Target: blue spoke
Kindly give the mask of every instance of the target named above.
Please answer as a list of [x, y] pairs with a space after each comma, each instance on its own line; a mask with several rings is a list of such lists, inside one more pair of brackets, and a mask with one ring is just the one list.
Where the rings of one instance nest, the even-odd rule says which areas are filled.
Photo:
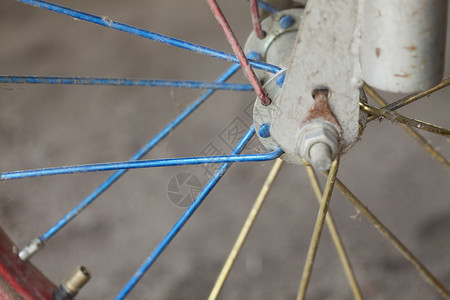
[[[125, 174], [127, 170], [120, 170], [115, 172], [94, 191], [49, 229], [39, 238], [43, 243], [54, 235], [85, 209], [106, 190], [124, 174]], [[131, 157], [130, 161], [134, 161], [140, 159], [162, 140], [176, 127], [182, 122], [209, 97], [214, 93], [214, 89], [209, 89], [202, 94], [198, 99], [191, 104], [145, 145]], [[220, 76], [217, 82], [223, 82], [233, 75], [236, 71], [240, 69], [240, 65], [236, 64], [229, 68], [224, 74]]]
[[[279, 9], [273, 6], [267, 2], [259, 0], [258, 1], [258, 6], [263, 9], [270, 13], [275, 13], [279, 12]], [[247, 0], [248, 3], [249, 0]]]
[[[146, 30], [118, 22], [113, 21], [105, 17], [97, 16], [54, 4], [39, 0], [15, 0], [20, 2], [69, 16], [78, 19], [93, 23], [120, 31], [126, 32], [135, 35], [152, 40], [194, 52], [206, 55], [228, 61], [239, 63], [238, 59], [233, 55], [228, 53], [203, 46]], [[252, 67], [267, 71], [272, 73], [276, 73], [281, 70], [280, 68], [269, 64], [257, 61], [251, 60], [250, 63]]]
[[65, 77], [43, 76], [16, 76], [0, 75], [0, 83], [7, 83], [22, 84], [26, 83], [31, 84], [55, 84], [78, 85], [96, 85], [119, 86], [131, 86], [154, 87], [167, 87], [190, 88], [225, 90], [229, 90], [246, 91], [253, 90], [252, 86], [248, 84], [229, 83], [217, 82], [191, 81], [180, 81], [156, 79], [137, 79], [115, 78], [100, 78], [78, 77]]
[[[200, 205], [209, 193], [226, 172], [231, 164], [229, 163], [225, 163], [221, 167], [209, 181], [196, 198], [179, 219], [168, 233], [147, 258], [132, 277], [117, 295], [116, 300], [124, 299], [127, 295], [135, 286], [145, 273], [151, 266], [189, 219]], [[235, 155], [241, 152], [245, 146], [251, 139], [255, 132], [254, 126], [252, 125], [245, 135], [231, 153], [231, 155]]]
[[244, 162], [254, 162], [272, 160], [279, 157], [283, 152], [280, 147], [276, 150], [268, 153], [258, 154], [233, 155], [223, 156], [194, 157], [162, 159], [120, 162], [103, 163], [82, 165], [59, 167], [9, 172], [5, 172], [1, 174], [0, 179], [4, 180], [21, 179], [25, 178], [46, 176], [68, 174], [116, 170], [161, 167], [189, 165], [225, 163]]

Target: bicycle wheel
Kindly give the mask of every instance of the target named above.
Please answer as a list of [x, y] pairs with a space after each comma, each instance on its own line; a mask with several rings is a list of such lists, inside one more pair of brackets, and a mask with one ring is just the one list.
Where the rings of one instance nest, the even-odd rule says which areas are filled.
[[[2, 170], [7, 170], [126, 159], [201, 93], [192, 90], [121, 87], [20, 86], [7, 85], [2, 88], [1, 135]], [[132, 170], [62, 232], [55, 236], [32, 261], [55, 283], [60, 283], [79, 263], [91, 268], [93, 279], [80, 293], [79, 299], [112, 299], [183, 211], [168, 195], [170, 181], [181, 173], [193, 174], [204, 185], [209, 177], [201, 166]], [[7, 42], [0, 51], [0, 63], [3, 74], [30, 74], [210, 80], [219, 76], [231, 64], [154, 43], [13, 2], [0, 3], [1, 34]], [[339, 176], [384, 222], [388, 224], [442, 281], [448, 285], [450, 274], [445, 266], [450, 248], [445, 232], [449, 228], [448, 173], [398, 128], [386, 120], [378, 124], [370, 124], [356, 147], [342, 159]], [[256, 163], [232, 168], [191, 220], [129, 297], [135, 299], [205, 298], [268, 170], [270, 163]], [[286, 165], [223, 291], [223, 298], [292, 298], [296, 292], [317, 208], [305, 173], [299, 166]], [[364, 293], [370, 299], [395, 298], [440, 298], [400, 256], [364, 220], [354, 216], [357, 212], [336, 193], [331, 206]], [[18, 245], [25, 245], [33, 236], [38, 236], [82, 199], [110, 174], [91, 173], [14, 181], [2, 185], [2, 226]], [[77, 8], [141, 27], [229, 52], [229, 48], [206, 4], [201, 1], [108, 1], [108, 5], [77, 0]], [[224, 153], [232, 147], [224, 134], [228, 129], [252, 124], [246, 108], [254, 102], [254, 93], [218, 92], [150, 153], [149, 158], [196, 156], [212, 144]], [[332, 245], [324, 234], [307, 299], [349, 298], [350, 292]], [[428, 99], [405, 107], [404, 113], [448, 127], [446, 92], [442, 91]], [[242, 43], [251, 30], [248, 5], [245, 1], [220, 3], [231, 24]], [[425, 134], [448, 157], [448, 145], [445, 139]], [[241, 74], [231, 82], [245, 82]], [[59, 1], [65, 5], [74, 5], [69, 1]]]

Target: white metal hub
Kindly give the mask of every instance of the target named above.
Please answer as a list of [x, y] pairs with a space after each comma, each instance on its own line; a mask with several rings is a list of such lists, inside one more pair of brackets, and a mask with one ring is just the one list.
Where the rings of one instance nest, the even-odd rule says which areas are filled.
[[362, 84], [359, 61], [360, 27], [360, 8], [358, 0], [337, 0], [333, 1], [321, 0], [310, 0], [307, 4], [300, 26], [293, 55], [278, 102], [278, 108], [271, 127], [271, 135], [286, 153], [298, 155], [296, 138], [307, 115], [308, 110], [313, 106], [314, 102], [312, 95], [313, 90], [320, 86], [326, 86], [329, 90], [328, 105], [338, 122], [342, 130], [339, 140], [340, 150], [356, 142], [358, 135], [359, 107], [360, 94], [359, 89]]

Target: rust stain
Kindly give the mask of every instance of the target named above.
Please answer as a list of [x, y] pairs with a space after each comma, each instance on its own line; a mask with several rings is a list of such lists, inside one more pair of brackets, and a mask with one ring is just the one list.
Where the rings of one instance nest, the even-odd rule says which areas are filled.
[[377, 47], [376, 49], [375, 47], [375, 53], [377, 58], [379, 58], [381, 51], [381, 49]]
[[330, 109], [328, 105], [328, 90], [317, 90], [313, 96], [315, 101], [312, 107], [308, 111], [305, 118], [301, 123], [300, 127], [305, 124], [315, 119], [322, 118], [327, 122], [333, 125], [341, 135], [342, 131], [339, 123], [333, 113]]
[[417, 46], [415, 45], [411, 45], [404, 48], [407, 49], [409, 51], [413, 51], [417, 50]]

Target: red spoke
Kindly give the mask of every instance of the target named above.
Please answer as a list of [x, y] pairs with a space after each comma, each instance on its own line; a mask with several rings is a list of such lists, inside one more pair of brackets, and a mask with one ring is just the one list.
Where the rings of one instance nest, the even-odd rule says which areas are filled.
[[254, 30], [256, 34], [259, 39], [263, 39], [265, 36], [265, 32], [262, 30], [260, 20], [259, 9], [257, 1], [259, 0], [250, 0], [251, 12], [252, 19], [253, 25]]
[[249, 62], [237, 40], [228, 23], [220, 8], [215, 0], [207, 0], [207, 4], [208, 3], [214, 15], [225, 34], [226, 38], [228, 41], [239, 61], [243, 69], [258, 97], [263, 105], [268, 105], [272, 102], [264, 91], [259, 81], [249, 63]]

